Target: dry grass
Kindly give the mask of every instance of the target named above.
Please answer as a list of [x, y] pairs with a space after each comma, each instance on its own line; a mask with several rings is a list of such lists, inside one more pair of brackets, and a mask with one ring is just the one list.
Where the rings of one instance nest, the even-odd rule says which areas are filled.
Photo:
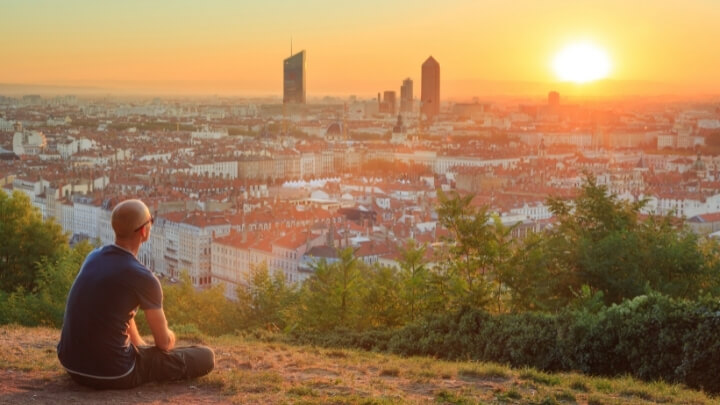
[[[127, 403], [128, 395], [146, 395], [146, 399], [132, 402], [159, 403], [186, 403], [190, 402], [260, 404], [284, 403], [293, 404], [415, 404], [420, 403], [449, 404], [504, 403], [565, 404], [638, 404], [657, 403], [680, 404], [710, 404], [718, 401], [699, 392], [661, 383], [641, 383], [629, 378], [609, 379], [589, 377], [577, 374], [550, 374], [531, 369], [514, 370], [500, 365], [471, 362], [448, 362], [416, 357], [408, 358], [356, 351], [293, 346], [277, 343], [264, 343], [231, 336], [216, 338], [199, 338], [216, 350], [217, 366], [213, 373], [196, 381], [162, 385], [154, 384], [119, 394], [78, 390], [63, 373], [56, 359], [54, 347], [58, 337], [58, 331], [51, 329], [0, 326], [0, 342], [5, 348], [0, 354], [0, 376], [21, 374], [47, 384], [34, 388], [17, 378], [4, 381], [0, 396], [0, 403], [42, 402], [45, 397], [48, 403], [83, 402]], [[50, 387], [44, 397], [43, 387]]]

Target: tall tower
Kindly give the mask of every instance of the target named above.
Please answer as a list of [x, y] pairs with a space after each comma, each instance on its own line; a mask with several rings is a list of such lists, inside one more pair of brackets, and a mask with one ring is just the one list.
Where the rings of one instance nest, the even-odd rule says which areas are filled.
[[403, 81], [401, 88], [400, 95], [400, 112], [411, 112], [413, 108], [413, 82], [409, 77]]
[[556, 108], [559, 106], [560, 102], [560, 94], [556, 91], [552, 91], [548, 93], [548, 106], [551, 107]]
[[300, 104], [305, 104], [306, 100], [306, 53], [304, 50], [284, 60], [283, 74], [284, 78], [283, 83], [283, 103]]
[[431, 56], [422, 64], [421, 91], [421, 113], [425, 115], [429, 120], [439, 114], [440, 106], [440, 67], [438, 62]]

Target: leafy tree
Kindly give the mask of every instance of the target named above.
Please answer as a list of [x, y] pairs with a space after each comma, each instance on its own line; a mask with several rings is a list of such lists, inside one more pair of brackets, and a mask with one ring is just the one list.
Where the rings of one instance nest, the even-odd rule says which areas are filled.
[[33, 291], [37, 286], [36, 281], [43, 262], [56, 263], [68, 249], [68, 241], [60, 226], [52, 220], [44, 221], [39, 211], [32, 206], [28, 197], [23, 193], [16, 191], [10, 196], [0, 191], [0, 290], [10, 293], [19, 288], [28, 291]]
[[[164, 301], [163, 305], [170, 327], [189, 327], [194, 326], [202, 332], [211, 335], [219, 335], [235, 331], [241, 325], [239, 312], [237, 306], [228, 300], [224, 295], [224, 286], [220, 285], [201, 290], [196, 289], [193, 285], [188, 274], [183, 272], [178, 283], [164, 286]], [[138, 317], [138, 326], [143, 333], [150, 333], [149, 329], [143, 317]]]
[[298, 292], [296, 286], [287, 283], [283, 272], [278, 271], [271, 275], [266, 264], [251, 269], [247, 287], [241, 285], [237, 287], [238, 304], [243, 320], [242, 325], [249, 328], [261, 327], [274, 330], [283, 329], [291, 322], [294, 308], [297, 300]]
[[365, 278], [367, 286], [362, 300], [361, 307], [365, 309], [359, 314], [361, 315], [359, 323], [361, 328], [379, 328], [396, 327], [402, 325], [405, 316], [402, 304], [402, 283], [398, 271], [394, 268], [385, 266], [375, 265], [367, 268], [367, 274]]
[[39, 265], [38, 277], [36, 281], [36, 287], [31, 291], [27, 291], [20, 287], [4, 299], [0, 298], [0, 323], [16, 323], [31, 326], [36, 326], [40, 325], [58, 327], [62, 325], [67, 296], [74, 280], [85, 258], [93, 248], [88, 242], [84, 241], [64, 252], [56, 262], [51, 262], [44, 258]]
[[402, 289], [403, 305], [406, 311], [406, 320], [412, 322], [425, 313], [428, 304], [427, 303], [429, 288], [429, 272], [424, 262], [424, 257], [426, 250], [426, 246], [417, 246], [415, 241], [411, 239], [401, 251], [400, 274]]
[[360, 305], [365, 291], [366, 282], [362, 279], [365, 266], [354, 257], [352, 248], [347, 248], [339, 251], [339, 262], [328, 264], [325, 260], [321, 260], [315, 267], [313, 276], [304, 282], [301, 290], [300, 303], [300, 326], [317, 330], [329, 330], [337, 327], [354, 328], [358, 326], [361, 311], [363, 310]]
[[440, 223], [451, 233], [445, 240], [448, 244], [447, 259], [444, 263], [447, 267], [450, 291], [455, 306], [465, 306], [473, 308], [486, 308], [494, 298], [499, 298], [502, 291], [498, 285], [500, 273], [510, 249], [510, 228], [504, 227], [498, 219], [490, 216], [487, 207], [471, 207], [472, 195], [462, 197], [455, 192], [450, 198], [440, 193], [437, 211]]
[[588, 176], [578, 196], [569, 202], [552, 197], [548, 202], [557, 220], [555, 226], [544, 236], [528, 238], [513, 258], [514, 265], [503, 280], [511, 286], [514, 306], [519, 309], [555, 309], [571, 303], [585, 286], [593, 293], [601, 292], [605, 303], [615, 303], [654, 291], [678, 298], [694, 298], [703, 292], [711, 292], [717, 290], [719, 280], [717, 250], [710, 241], [701, 243], [695, 234], [677, 225], [677, 220], [668, 216], [643, 218], [639, 213], [645, 203], [641, 201], [631, 203], [620, 201], [603, 186], [597, 184], [594, 178]]

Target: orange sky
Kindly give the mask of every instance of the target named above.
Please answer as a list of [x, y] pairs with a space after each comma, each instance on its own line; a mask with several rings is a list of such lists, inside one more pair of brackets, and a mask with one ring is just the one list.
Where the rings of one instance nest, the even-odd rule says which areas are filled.
[[413, 78], [419, 95], [420, 64], [431, 54], [441, 63], [442, 98], [481, 97], [506, 93], [543, 94], [549, 87], [560, 87], [550, 65], [554, 56], [565, 44], [580, 40], [591, 41], [608, 52], [613, 66], [609, 80], [634, 82], [629, 85], [608, 85], [606, 91], [697, 94], [720, 94], [720, 23], [720, 0], [651, 1], [643, 0], [568, 1], [552, 0], [492, 0], [402, 1], [372, 0], [347, 2], [325, 0], [244, 2], [234, 1], [45, 1], [5, 0], [0, 6], [0, 83], [93, 85], [119, 89], [140, 89], [162, 92], [281, 95], [282, 59], [289, 55], [291, 35], [295, 50], [306, 49], [308, 56], [308, 96], [355, 94], [366, 96], [388, 89], [398, 89], [405, 76]]

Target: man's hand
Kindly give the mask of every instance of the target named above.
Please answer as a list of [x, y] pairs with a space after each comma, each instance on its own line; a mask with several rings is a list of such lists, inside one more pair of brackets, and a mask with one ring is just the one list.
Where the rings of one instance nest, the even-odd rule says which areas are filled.
[[167, 326], [167, 321], [163, 309], [149, 309], [144, 311], [148, 324], [152, 332], [155, 342], [155, 346], [162, 350], [167, 351], [174, 349], [176, 339], [174, 334]]
[[129, 336], [131, 343], [136, 346], [145, 346], [147, 345], [140, 335], [135, 322], [134, 317], [129, 320], [127, 332]]

